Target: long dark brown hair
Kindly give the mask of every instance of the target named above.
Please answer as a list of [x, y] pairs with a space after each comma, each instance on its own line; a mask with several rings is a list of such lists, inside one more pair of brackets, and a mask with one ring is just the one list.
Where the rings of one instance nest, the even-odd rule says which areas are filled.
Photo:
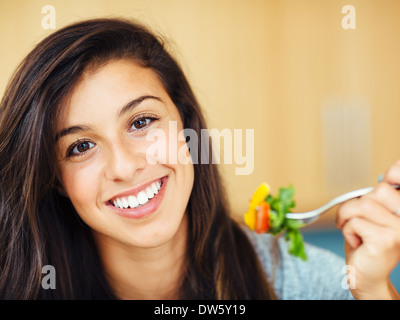
[[[199, 134], [206, 126], [200, 107], [179, 65], [166, 50], [163, 41], [139, 24], [120, 19], [96, 19], [76, 23], [55, 32], [39, 43], [21, 63], [8, 86], [0, 107], [0, 299], [109, 299], [116, 298], [105, 279], [97, 249], [90, 229], [79, 217], [69, 199], [58, 192], [57, 168], [55, 154], [55, 121], [60, 111], [61, 102], [71, 91], [86, 69], [98, 67], [112, 59], [129, 58], [156, 72], [179, 111], [185, 128], [192, 128]], [[230, 211], [217, 166], [210, 164], [194, 164], [195, 182], [187, 207], [189, 222], [188, 228], [187, 269], [179, 292], [182, 299], [269, 299], [275, 297], [251, 243], [243, 230], [230, 216]], [[56, 290], [44, 290], [41, 285], [43, 265], [53, 265], [56, 271]], [[197, 151], [201, 153], [201, 143]]]

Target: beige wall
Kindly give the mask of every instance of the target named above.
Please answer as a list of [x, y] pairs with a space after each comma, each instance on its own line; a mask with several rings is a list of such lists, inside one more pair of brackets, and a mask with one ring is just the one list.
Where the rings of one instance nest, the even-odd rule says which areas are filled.
[[[102, 16], [120, 16], [138, 19], [164, 35], [170, 42], [171, 49], [181, 62], [205, 111], [210, 128], [255, 129], [254, 172], [250, 175], [240, 176], [235, 174], [235, 165], [221, 165], [235, 213], [242, 214], [253, 191], [260, 182], [267, 181], [275, 192], [279, 186], [295, 185], [298, 210], [307, 210], [350, 188], [373, 184], [380, 173], [400, 156], [400, 149], [397, 144], [400, 133], [400, 92], [398, 88], [400, 81], [400, 2], [396, 0], [202, 0], [78, 0], [45, 0], [0, 0], [0, 36], [2, 43], [0, 54], [0, 94], [20, 61], [36, 43], [51, 32], [42, 28], [42, 6], [51, 4], [56, 10], [56, 28], [77, 20]], [[356, 29], [344, 30], [341, 21], [347, 14], [341, 12], [343, 6], [351, 4], [356, 9]], [[333, 217], [328, 217], [315, 226], [333, 225]]]

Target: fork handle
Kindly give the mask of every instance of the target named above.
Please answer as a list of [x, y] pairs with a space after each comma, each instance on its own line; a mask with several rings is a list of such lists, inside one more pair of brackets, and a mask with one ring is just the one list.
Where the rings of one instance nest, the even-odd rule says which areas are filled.
[[[299, 220], [313, 218], [318, 216], [324, 212], [337, 205], [352, 199], [360, 197], [372, 191], [375, 187], [367, 187], [360, 189], [354, 190], [341, 195], [333, 199], [324, 205], [319, 208], [315, 210], [303, 213], [287, 213], [286, 218]], [[400, 185], [392, 185], [393, 188], [400, 190]]]
[[[360, 189], [351, 191], [341, 195], [335, 198], [320, 208], [324, 208], [326, 209], [321, 211], [324, 211], [332, 207], [352, 199], [360, 197], [370, 192], [375, 188], [373, 187], [368, 187]], [[392, 185], [393, 189], [400, 190], [400, 185]]]
[[[360, 197], [370, 192], [375, 188], [373, 187], [367, 187], [360, 189], [351, 191], [341, 195], [333, 199], [321, 208], [326, 207], [328, 208], [334, 206], [352, 199]], [[400, 190], [400, 185], [392, 185], [392, 187], [398, 190]]]

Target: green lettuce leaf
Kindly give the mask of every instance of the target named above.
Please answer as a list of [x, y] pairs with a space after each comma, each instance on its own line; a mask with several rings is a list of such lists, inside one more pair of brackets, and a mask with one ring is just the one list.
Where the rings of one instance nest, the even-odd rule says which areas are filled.
[[270, 216], [270, 228], [268, 232], [275, 235], [285, 232], [285, 240], [289, 242], [288, 250], [290, 254], [300, 258], [305, 261], [307, 258], [304, 246], [303, 237], [299, 230], [302, 225], [298, 220], [286, 219], [286, 213], [291, 212], [291, 209], [295, 207], [296, 204], [294, 200], [295, 188], [291, 185], [286, 188], [280, 188], [277, 197], [270, 194], [265, 199], [270, 205], [271, 209]]

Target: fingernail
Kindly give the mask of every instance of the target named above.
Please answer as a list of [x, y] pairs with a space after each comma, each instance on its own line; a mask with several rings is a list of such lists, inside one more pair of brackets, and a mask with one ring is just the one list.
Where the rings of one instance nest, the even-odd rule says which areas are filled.
[[378, 182], [382, 182], [383, 180], [384, 174], [381, 174], [378, 178]]

